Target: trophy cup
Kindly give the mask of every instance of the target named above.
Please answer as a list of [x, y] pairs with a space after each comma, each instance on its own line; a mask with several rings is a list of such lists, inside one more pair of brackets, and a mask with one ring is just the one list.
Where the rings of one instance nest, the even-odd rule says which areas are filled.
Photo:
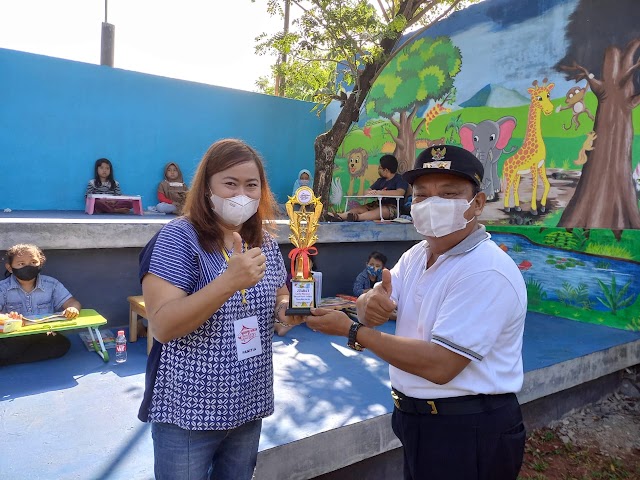
[[298, 315], [303, 316], [312, 314], [310, 308], [315, 307], [315, 283], [309, 267], [309, 255], [317, 255], [317, 249], [312, 246], [318, 238], [316, 234], [322, 209], [322, 204], [310, 187], [304, 186], [298, 188], [292, 197], [288, 197], [286, 208], [287, 214], [290, 220], [290, 232], [289, 239], [294, 246], [289, 255], [291, 262], [291, 288], [289, 306], [285, 313], [288, 316]]

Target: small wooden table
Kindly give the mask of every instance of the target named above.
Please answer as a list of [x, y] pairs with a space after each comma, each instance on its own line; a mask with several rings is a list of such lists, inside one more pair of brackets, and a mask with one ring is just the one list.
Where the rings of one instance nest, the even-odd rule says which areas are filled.
[[384, 221], [382, 210], [382, 205], [381, 200], [384, 198], [395, 198], [396, 202], [396, 218], [399, 218], [400, 214], [400, 200], [404, 198], [404, 196], [377, 195], [376, 195], [350, 195], [345, 197], [345, 205], [344, 212], [348, 211], [347, 210], [348, 204], [348, 198], [365, 199], [377, 199], [379, 204], [380, 218], [381, 221]]
[[138, 215], [143, 215], [143, 210], [142, 203], [140, 195], [135, 195], [131, 196], [123, 195], [95, 194], [90, 194], [86, 196], [85, 209], [86, 214], [93, 214], [95, 206], [95, 200], [98, 199], [112, 200], [116, 201], [121, 200], [128, 200], [132, 202], [134, 212]]
[[0, 338], [8, 338], [34, 334], [86, 328], [89, 330], [95, 352], [107, 363], [109, 360], [109, 356], [104, 344], [98, 327], [107, 323], [107, 320], [96, 311], [91, 309], [82, 309], [79, 316], [74, 319], [63, 319], [45, 323], [26, 325], [15, 331], [8, 333], [0, 333]]
[[[148, 320], [144, 298], [141, 294], [137, 296], [129, 296], [128, 299], [130, 306], [129, 338], [129, 342], [137, 342], [137, 329], [138, 317], [146, 318]], [[153, 334], [151, 330], [151, 324], [149, 321], [147, 328], [147, 354], [149, 354], [153, 345]]]

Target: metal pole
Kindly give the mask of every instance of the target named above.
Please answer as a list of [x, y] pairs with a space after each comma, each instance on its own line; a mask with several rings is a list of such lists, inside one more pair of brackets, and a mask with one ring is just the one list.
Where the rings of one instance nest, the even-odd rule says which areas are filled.
[[100, 65], [114, 67], [114, 48], [115, 30], [115, 26], [107, 22], [108, 16], [108, 0], [105, 0], [105, 19], [102, 24], [101, 37], [101, 48]]

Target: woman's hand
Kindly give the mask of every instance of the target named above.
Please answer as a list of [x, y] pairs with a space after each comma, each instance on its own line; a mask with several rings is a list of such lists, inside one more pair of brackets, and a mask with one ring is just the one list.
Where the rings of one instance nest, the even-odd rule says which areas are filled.
[[306, 318], [306, 322], [309, 327], [315, 331], [319, 331], [326, 334], [347, 337], [351, 326], [353, 322], [344, 312], [336, 310], [319, 308], [312, 308], [311, 311], [312, 315], [307, 317]]
[[79, 315], [79, 311], [77, 308], [73, 307], [69, 307], [64, 310], [63, 315], [68, 319], [73, 319], [78, 317]]
[[228, 267], [223, 276], [228, 277], [229, 283], [235, 287], [235, 291], [251, 287], [257, 284], [264, 276], [266, 269], [266, 257], [259, 247], [255, 247], [242, 253], [242, 240], [240, 236], [237, 232], [233, 232], [234, 242], [233, 254], [228, 262]]

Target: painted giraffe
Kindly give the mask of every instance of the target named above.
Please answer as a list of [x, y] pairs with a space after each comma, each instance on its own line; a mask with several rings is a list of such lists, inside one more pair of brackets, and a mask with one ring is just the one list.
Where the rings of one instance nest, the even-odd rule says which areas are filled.
[[544, 185], [544, 189], [540, 204], [540, 211], [545, 212], [547, 197], [550, 187], [546, 174], [545, 162], [546, 158], [546, 150], [541, 131], [540, 121], [542, 112], [546, 115], [553, 113], [553, 106], [550, 100], [550, 91], [555, 87], [554, 83], [547, 84], [546, 77], [539, 87], [537, 79], [532, 82], [533, 87], [528, 89], [531, 98], [526, 131], [523, 144], [514, 155], [506, 160], [503, 166], [504, 204], [505, 211], [510, 212], [509, 202], [511, 191], [513, 187], [514, 209], [520, 212], [518, 189], [521, 177], [528, 173], [532, 174], [532, 186], [531, 213], [537, 216], [537, 198], [538, 176], [540, 176]]

